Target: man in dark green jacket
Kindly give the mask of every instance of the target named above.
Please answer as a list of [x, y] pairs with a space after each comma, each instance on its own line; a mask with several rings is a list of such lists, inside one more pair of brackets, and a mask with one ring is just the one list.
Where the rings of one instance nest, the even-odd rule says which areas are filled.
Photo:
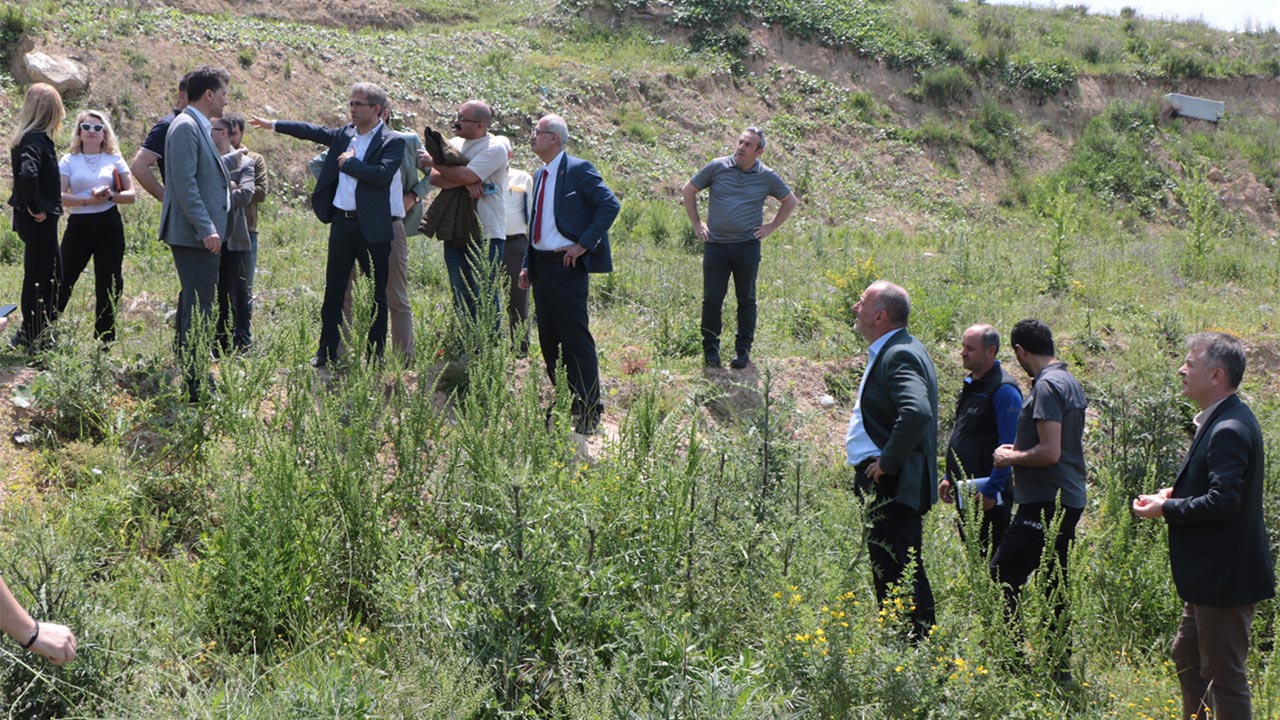
[[848, 464], [855, 468], [855, 490], [869, 500], [866, 537], [878, 601], [885, 602], [891, 586], [900, 583], [909, 564], [915, 563], [909, 608], [912, 641], [927, 637], [935, 621], [934, 600], [922, 559], [922, 517], [937, 500], [937, 434], [938, 397], [936, 369], [924, 345], [906, 331], [910, 310], [909, 296], [902, 287], [879, 280], [866, 289], [855, 307], [857, 331], [870, 343], [867, 364], [845, 440]]

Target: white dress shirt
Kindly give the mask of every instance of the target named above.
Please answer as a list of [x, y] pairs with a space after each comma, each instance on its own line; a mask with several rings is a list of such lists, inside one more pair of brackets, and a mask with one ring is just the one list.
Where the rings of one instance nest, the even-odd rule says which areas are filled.
[[[535, 214], [539, 208], [538, 197], [543, 197], [541, 211], [534, 220], [540, 227], [539, 243], [530, 245], [533, 250], [548, 252], [561, 251], [577, 243], [562, 235], [556, 226], [554, 205], [556, 194], [556, 183], [558, 170], [566, 153], [562, 151], [550, 163], [546, 164], [535, 179], [536, 190], [532, 201]], [[534, 235], [531, 227], [530, 242], [532, 242]]]

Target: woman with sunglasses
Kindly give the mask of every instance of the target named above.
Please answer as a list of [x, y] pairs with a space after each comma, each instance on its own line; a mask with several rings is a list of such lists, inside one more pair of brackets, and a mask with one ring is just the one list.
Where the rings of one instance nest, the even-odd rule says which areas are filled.
[[23, 317], [23, 325], [11, 344], [31, 353], [48, 345], [47, 325], [56, 317], [58, 285], [61, 281], [61, 259], [57, 238], [57, 222], [63, 210], [60, 193], [57, 153], [51, 135], [57, 131], [66, 115], [58, 90], [47, 84], [37, 82], [29, 88], [17, 117], [17, 128], [10, 141], [11, 165], [13, 173], [13, 193], [7, 203], [13, 208], [13, 228], [24, 244], [24, 271], [20, 303]]
[[128, 165], [119, 152], [115, 135], [106, 113], [98, 110], [85, 110], [78, 115], [69, 153], [59, 163], [63, 203], [69, 216], [61, 248], [65, 274], [58, 295], [58, 313], [64, 312], [76, 282], [92, 257], [94, 261], [96, 314], [95, 337], [104, 343], [115, 341], [115, 310], [123, 289], [122, 268], [125, 246], [123, 223], [117, 205], [134, 203], [135, 193]]

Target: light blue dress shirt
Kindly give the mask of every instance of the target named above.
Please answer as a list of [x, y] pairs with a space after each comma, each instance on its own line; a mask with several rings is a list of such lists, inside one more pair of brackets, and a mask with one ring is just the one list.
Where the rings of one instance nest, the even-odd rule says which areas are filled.
[[848, 465], [857, 466], [867, 459], [880, 456], [880, 449], [869, 437], [864, 426], [861, 408], [861, 400], [868, 376], [880, 352], [887, 343], [901, 328], [897, 328], [886, 333], [871, 344], [868, 350], [868, 360], [859, 387], [858, 394], [846, 434], [845, 441]]

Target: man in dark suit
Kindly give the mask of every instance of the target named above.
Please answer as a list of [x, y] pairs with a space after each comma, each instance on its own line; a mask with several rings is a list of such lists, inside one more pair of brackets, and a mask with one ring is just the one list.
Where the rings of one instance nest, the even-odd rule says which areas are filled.
[[183, 369], [189, 400], [201, 400], [200, 364], [189, 348], [189, 336], [195, 311], [212, 326], [212, 311], [220, 265], [219, 254], [229, 215], [230, 201], [228, 174], [211, 136], [211, 119], [220, 117], [227, 102], [229, 75], [224, 69], [203, 66], [187, 76], [188, 105], [170, 124], [165, 144], [166, 181], [159, 232], [160, 238], [170, 245], [181, 286], [176, 325], [176, 342], [179, 364]]
[[337, 357], [344, 295], [353, 266], [357, 263], [366, 275], [372, 274], [375, 312], [368, 338], [368, 352], [379, 358], [384, 352], [388, 321], [387, 281], [394, 222], [402, 222], [405, 212], [400, 169], [404, 154], [404, 139], [380, 120], [387, 101], [385, 91], [370, 82], [353, 84], [348, 104], [352, 123], [338, 128], [327, 128], [309, 123], [251, 118], [251, 125], [329, 146], [311, 198], [313, 210], [322, 223], [331, 224], [326, 269], [326, 283], [321, 312], [321, 331], [318, 351], [312, 363], [321, 368]]
[[934, 600], [922, 558], [922, 517], [937, 500], [937, 433], [938, 399], [936, 369], [924, 345], [906, 331], [910, 310], [909, 296], [902, 287], [879, 280], [868, 287], [855, 307], [857, 331], [870, 343], [867, 364], [845, 438], [848, 464], [855, 468], [855, 491], [869, 499], [866, 539], [877, 598], [882, 603], [889, 597], [890, 586], [901, 582], [909, 564], [916, 564], [911, 586], [910, 638], [917, 642], [927, 637], [935, 621]]
[[1265, 454], [1261, 430], [1251, 410], [1236, 394], [1247, 364], [1241, 341], [1224, 333], [1203, 333], [1189, 338], [1186, 360], [1180, 369], [1184, 395], [1201, 409], [1194, 419], [1196, 431], [1191, 447], [1173, 486], [1134, 499], [1133, 511], [1142, 518], [1165, 518], [1169, 532], [1169, 553], [1174, 583], [1185, 604], [1172, 652], [1182, 692], [1182, 719], [1212, 717], [1218, 720], [1248, 720], [1251, 716], [1251, 698], [1246, 673], [1250, 631], [1256, 603], [1275, 596], [1275, 583], [1263, 513]]
[[546, 165], [535, 175], [533, 209], [529, 224], [530, 247], [518, 279], [521, 289], [533, 288], [539, 339], [548, 375], [554, 380], [557, 362], [564, 362], [568, 383], [574, 395], [573, 406], [578, 432], [589, 433], [596, 431], [602, 408], [595, 342], [589, 330], [587, 306], [588, 273], [604, 273], [613, 271], [607, 231], [620, 211], [619, 202], [590, 163], [564, 152], [570, 135], [564, 119], [556, 114], [541, 117], [531, 137], [532, 150]]

